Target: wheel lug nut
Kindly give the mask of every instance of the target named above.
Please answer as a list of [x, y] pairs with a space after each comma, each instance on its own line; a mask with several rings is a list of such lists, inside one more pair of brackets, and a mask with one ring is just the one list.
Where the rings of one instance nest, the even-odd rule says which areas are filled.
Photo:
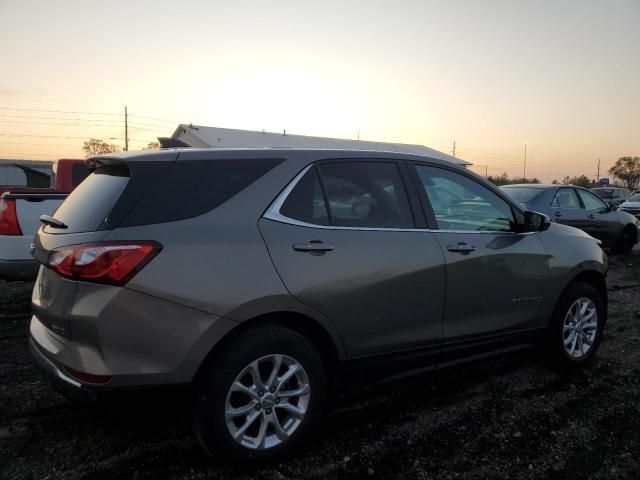
[[259, 390], [258, 393], [258, 395], [262, 396], [264, 393], [264, 391], [263, 390]]
[[273, 393], [277, 390], [276, 389], [273, 385], [270, 389], [270, 392]]
[[255, 407], [255, 409], [259, 411], [261, 409], [261, 405], [260, 404], [256, 404]]
[[280, 403], [280, 399], [281, 398], [277, 397], [276, 396], [275, 401], [276, 404]]
[[269, 408], [265, 410], [267, 414], [271, 414], [271, 411], [273, 411]]

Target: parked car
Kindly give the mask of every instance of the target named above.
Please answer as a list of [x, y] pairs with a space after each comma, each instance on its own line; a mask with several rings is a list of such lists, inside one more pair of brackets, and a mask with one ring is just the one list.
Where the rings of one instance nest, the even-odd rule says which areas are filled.
[[620, 210], [621, 210], [634, 216], [637, 218], [640, 218], [640, 194], [634, 194], [629, 197], [619, 206]]
[[369, 381], [446, 366], [543, 342], [540, 352], [562, 366], [583, 366], [596, 354], [607, 316], [606, 257], [597, 240], [581, 231], [551, 222], [545, 215], [527, 210], [484, 179], [452, 163], [417, 155], [343, 150], [257, 149], [253, 150], [181, 149], [151, 152], [110, 154], [88, 160], [93, 171], [36, 234], [34, 256], [41, 265], [33, 294], [29, 349], [66, 395], [99, 395], [101, 391], [165, 385], [191, 385], [194, 393], [194, 428], [205, 450], [239, 460], [271, 460], [283, 457], [306, 438], [323, 413], [330, 386], [354, 379]]
[[625, 201], [632, 193], [626, 188], [616, 187], [599, 187], [597, 188], [592, 188], [591, 191], [611, 205], [618, 205]]
[[[0, 185], [0, 279], [9, 280], [35, 280], [38, 270], [38, 264], [30, 254], [30, 247], [33, 237], [40, 225], [39, 215], [53, 213], [66, 197], [89, 173], [82, 160], [62, 159], [52, 163], [52, 179], [46, 179], [47, 175], [23, 166], [15, 167], [25, 170], [25, 174], [33, 176], [39, 186], [20, 187], [4, 185]], [[32, 180], [29, 185], [36, 183]]]
[[600, 198], [586, 189], [569, 185], [519, 184], [521, 185], [506, 185], [500, 188], [526, 208], [547, 214], [553, 221], [581, 229], [590, 235], [598, 239], [618, 253], [629, 254], [640, 237], [639, 232], [640, 222], [627, 212], [621, 211], [614, 205], [608, 204]]

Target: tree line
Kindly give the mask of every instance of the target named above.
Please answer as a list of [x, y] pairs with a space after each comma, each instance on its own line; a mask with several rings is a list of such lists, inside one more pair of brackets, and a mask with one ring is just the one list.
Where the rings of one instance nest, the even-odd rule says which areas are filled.
[[[640, 157], [629, 157], [620, 157], [615, 164], [609, 170], [609, 174], [616, 179], [625, 187], [632, 191], [640, 188]], [[535, 184], [542, 183], [536, 178], [511, 178], [505, 171], [501, 175], [493, 176], [488, 176], [487, 179], [498, 186], [510, 184]], [[579, 176], [567, 176], [560, 180], [554, 179], [551, 183], [556, 184], [573, 185], [588, 188], [593, 188], [599, 185], [596, 181], [583, 174]]]

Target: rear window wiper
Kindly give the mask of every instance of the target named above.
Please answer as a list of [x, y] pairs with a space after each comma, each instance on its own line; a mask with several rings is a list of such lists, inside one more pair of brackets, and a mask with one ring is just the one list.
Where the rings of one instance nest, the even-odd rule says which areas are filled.
[[39, 218], [42, 223], [53, 228], [56, 228], [65, 229], [69, 227], [64, 223], [63, 222], [48, 215], [41, 215]]

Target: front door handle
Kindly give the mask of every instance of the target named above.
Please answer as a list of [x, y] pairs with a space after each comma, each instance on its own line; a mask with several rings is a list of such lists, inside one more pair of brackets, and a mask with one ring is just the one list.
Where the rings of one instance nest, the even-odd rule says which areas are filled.
[[293, 245], [293, 250], [303, 252], [308, 252], [315, 255], [320, 255], [326, 252], [335, 250], [333, 245], [326, 244], [321, 241], [317, 240], [312, 240], [305, 243], [298, 243]]
[[588, 218], [593, 219], [595, 218], [595, 215], [594, 214], [590, 214], [589, 213]]
[[463, 242], [461, 242], [456, 245], [451, 245], [447, 246], [447, 250], [451, 252], [455, 252], [460, 253], [467, 254], [476, 250], [476, 247]]
[[559, 212], [557, 211], [553, 214], [557, 217], [561, 217], [563, 215]]

